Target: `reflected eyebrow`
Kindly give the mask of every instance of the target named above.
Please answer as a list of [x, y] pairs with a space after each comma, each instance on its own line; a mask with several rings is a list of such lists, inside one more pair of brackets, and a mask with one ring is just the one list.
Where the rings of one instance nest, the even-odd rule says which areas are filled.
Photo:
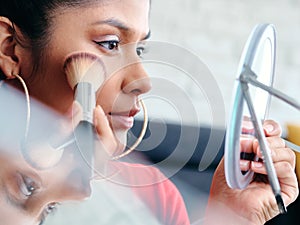
[[40, 220], [38, 225], [43, 225], [45, 221], [45, 219], [42, 219]]
[[26, 208], [25, 205], [16, 200], [9, 192], [6, 187], [5, 189], [4, 187], [5, 198], [6, 196], [6, 202], [20, 211], [26, 212]]
[[45, 217], [44, 209], [39, 217], [39, 221], [38, 219], [39, 223], [38, 225], [40, 225], [44, 224], [44, 223], [46, 219], [46, 215]]
[[[11, 195], [7, 189], [8, 188], [4, 188], [4, 190], [6, 198], [6, 202], [16, 208], [18, 211], [28, 213], [28, 210], [25, 205], [16, 200], [12, 195], [11, 197]], [[37, 217], [39, 218], [38, 220], [38, 224], [41, 225], [43, 224], [46, 218], [46, 216], [44, 214], [44, 209], [41, 214]]]

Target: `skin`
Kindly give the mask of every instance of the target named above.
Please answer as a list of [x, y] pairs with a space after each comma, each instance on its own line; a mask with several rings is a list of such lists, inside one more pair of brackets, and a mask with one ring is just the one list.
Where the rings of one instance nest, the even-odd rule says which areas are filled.
[[[105, 82], [97, 92], [97, 106], [94, 112], [94, 124], [101, 140], [101, 148], [96, 154], [96, 159], [101, 157], [103, 149], [112, 153], [120, 151], [125, 143], [126, 134], [133, 122], [133, 117], [140, 109], [138, 97], [149, 90], [151, 86], [148, 77], [140, 63], [137, 49], [147, 36], [149, 32], [148, 20], [149, 8], [149, 2], [145, 0], [129, 0], [125, 1], [107, 1], [103, 4], [95, 3], [87, 7], [56, 10], [50, 40], [44, 53], [44, 61], [34, 73], [32, 69], [31, 52], [25, 49], [12, 39], [11, 22], [5, 18], [1, 18], [1, 55], [0, 67], [9, 79], [6, 82], [22, 90], [18, 82], [12, 74], [21, 74], [29, 89], [30, 95], [54, 109], [62, 115], [68, 117], [73, 107], [73, 92], [68, 83], [63, 67], [66, 58], [75, 52], [89, 52], [98, 56], [104, 63], [108, 75]], [[71, 151], [66, 151], [59, 163], [49, 170], [37, 170], [28, 165], [19, 152], [13, 153], [14, 161], [19, 163], [11, 163], [10, 155], [1, 154], [0, 188], [1, 221], [7, 224], [38, 224], [44, 210], [54, 202], [63, 202], [69, 200], [82, 200], [90, 195], [90, 182], [78, 172], [73, 172], [81, 169], [81, 165]], [[22, 192], [18, 179], [19, 171], [25, 176], [34, 180], [37, 189], [32, 196], [25, 196]], [[121, 42], [124, 47], [120, 47], [110, 50], [108, 41]]]
[[[242, 224], [253, 225], [263, 224], [280, 213], [279, 212], [271, 187], [266, 178], [267, 173], [262, 162], [252, 162], [244, 160], [240, 165], [241, 169], [245, 171], [251, 170], [256, 173], [255, 177], [248, 187], [243, 190], [238, 190], [230, 189], [226, 184], [224, 169], [224, 162], [222, 159], [215, 173], [213, 180], [206, 214], [207, 220], [205, 224], [210, 225], [224, 223], [224, 217], [226, 217], [227, 224], [240, 225]], [[293, 202], [297, 197], [299, 193], [296, 175], [294, 172], [295, 166], [295, 153], [290, 149], [285, 147], [285, 143], [281, 137], [281, 129], [279, 125], [273, 121], [268, 120], [264, 122], [265, 133], [267, 137], [267, 141], [271, 150], [271, 154], [276, 172], [280, 183], [283, 200], [286, 206]], [[241, 142], [241, 149], [245, 152], [253, 152], [260, 158], [262, 157], [257, 140]]]
[[[73, 91], [69, 85], [63, 67], [66, 58], [71, 54], [82, 51], [96, 54], [102, 61], [107, 72], [106, 80], [97, 93], [97, 106], [94, 112], [94, 124], [101, 143], [96, 152], [96, 161], [100, 159], [103, 151], [113, 154], [122, 150], [126, 140], [126, 134], [132, 123], [132, 117], [139, 111], [138, 96], [150, 90], [151, 86], [148, 76], [139, 62], [139, 58], [136, 51], [149, 33], [148, 17], [149, 11], [149, 2], [145, 0], [111, 0], [102, 4], [96, 3], [90, 7], [66, 9], [60, 9], [54, 13], [50, 42], [45, 50], [42, 62], [37, 71], [32, 71], [31, 51], [23, 48], [12, 38], [12, 24], [5, 18], [0, 18], [0, 67], [8, 78], [7, 83], [22, 90], [19, 83], [12, 74], [21, 74], [28, 86], [31, 95], [61, 114], [68, 116], [73, 106]], [[35, 224], [39, 222], [42, 211], [53, 202], [62, 202], [68, 200], [82, 200], [90, 195], [89, 181], [79, 173], [73, 172], [82, 169], [82, 162], [78, 162], [72, 151], [66, 151], [59, 163], [49, 170], [40, 171], [33, 168], [25, 162], [19, 151], [13, 155], [15, 163], [11, 163], [10, 156], [3, 154], [0, 158], [1, 164], [0, 179], [0, 190], [1, 220], [8, 224]], [[235, 221], [228, 221], [228, 224], [241, 224], [245, 220], [251, 224], [262, 224], [279, 213], [276, 209], [273, 195], [269, 185], [254, 180], [246, 190], [232, 190], [226, 185], [222, 161], [216, 171], [211, 188], [211, 193], [207, 210], [207, 224], [223, 224], [227, 221], [218, 220], [214, 212], [221, 216], [228, 213], [234, 216]], [[280, 128], [275, 122], [269, 121], [273, 128], [270, 132], [266, 131], [273, 153], [274, 164], [278, 175], [286, 205], [290, 204], [298, 194], [298, 186], [294, 171], [295, 163], [294, 155], [290, 149], [286, 149], [280, 137]], [[36, 192], [31, 196], [23, 196], [15, 176], [21, 171], [39, 184]], [[246, 169], [250, 169], [263, 175], [267, 173], [262, 166], [249, 163]], [[119, 39], [122, 45], [109, 51], [107, 41], [115, 41]], [[260, 154], [254, 140], [249, 151]], [[10, 197], [14, 198], [14, 202], [6, 200]], [[74, 179], [78, 182], [66, 182]]]

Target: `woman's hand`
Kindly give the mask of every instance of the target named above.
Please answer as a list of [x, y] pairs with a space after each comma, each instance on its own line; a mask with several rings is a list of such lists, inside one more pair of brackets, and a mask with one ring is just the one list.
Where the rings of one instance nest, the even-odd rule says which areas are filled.
[[110, 160], [115, 153], [116, 152], [118, 152], [118, 149], [121, 148], [110, 126], [107, 118], [102, 108], [99, 105], [95, 108], [94, 113], [94, 123], [95, 129], [98, 135], [98, 140], [96, 140], [95, 145], [95, 171], [97, 175], [97, 177], [102, 177], [108, 175], [104, 173], [106, 173], [108, 168], [107, 167]]
[[[256, 162], [245, 162], [241, 163], [241, 169], [245, 170], [249, 169], [255, 172], [253, 180], [248, 187], [243, 190], [229, 188], [225, 179], [223, 159], [216, 170], [213, 180], [207, 210], [206, 224], [247, 224], [251, 224], [255, 225], [262, 224], [279, 214], [278, 207], [270, 185], [267, 179], [267, 173], [262, 161]], [[281, 132], [280, 126], [273, 121], [269, 120], [264, 122], [264, 128], [268, 143], [271, 150], [271, 155], [281, 188], [282, 197], [286, 207], [297, 198], [299, 190], [296, 175], [294, 171], [295, 167], [295, 155], [293, 151], [285, 146], [284, 140], [280, 138]], [[241, 148], [249, 152], [249, 146], [251, 146], [252, 152], [260, 158], [262, 157], [257, 140], [253, 140], [251, 145], [246, 145], [247, 142], [241, 142]]]

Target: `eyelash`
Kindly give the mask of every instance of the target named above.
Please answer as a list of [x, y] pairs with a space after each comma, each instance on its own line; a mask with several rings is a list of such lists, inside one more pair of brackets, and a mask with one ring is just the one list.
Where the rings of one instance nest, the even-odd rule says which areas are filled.
[[[119, 50], [120, 41], [112, 40], [108, 40], [110, 41], [103, 41], [99, 42], [95, 41], [96, 44], [106, 49], [107, 51], [114, 52]], [[141, 46], [136, 48], [136, 52], [139, 57], [143, 57], [142, 56], [145, 52], [145, 47], [143, 46]]]
[[111, 40], [107, 41], [100, 41], [102, 42], [95, 41], [96, 44], [104, 48], [105, 49], [107, 50], [105, 51], [115, 51], [119, 50], [119, 43], [121, 42], [114, 40]]

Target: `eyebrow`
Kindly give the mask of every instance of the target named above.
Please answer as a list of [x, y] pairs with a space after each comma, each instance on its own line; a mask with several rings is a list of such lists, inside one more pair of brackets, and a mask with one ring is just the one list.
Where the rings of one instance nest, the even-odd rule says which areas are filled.
[[[103, 20], [93, 23], [93, 25], [103, 24], [107, 24], [111, 26], [115, 27], [123, 31], [127, 32], [131, 32], [133, 30], [121, 21], [115, 18], [108, 18], [110, 19]], [[149, 39], [151, 35], [151, 31], [149, 29], [148, 33], [140, 40], [145, 40]]]
[[43, 210], [39, 217], [37, 218], [39, 218], [38, 221], [39, 221], [38, 225], [40, 225], [44, 224], [45, 220], [46, 220], [46, 216], [44, 212], [44, 210]]
[[14, 207], [18, 210], [24, 212], [26, 212], [26, 207], [15, 199], [8, 190], [6, 186], [4, 186], [4, 193], [6, 200], [7, 203]]

